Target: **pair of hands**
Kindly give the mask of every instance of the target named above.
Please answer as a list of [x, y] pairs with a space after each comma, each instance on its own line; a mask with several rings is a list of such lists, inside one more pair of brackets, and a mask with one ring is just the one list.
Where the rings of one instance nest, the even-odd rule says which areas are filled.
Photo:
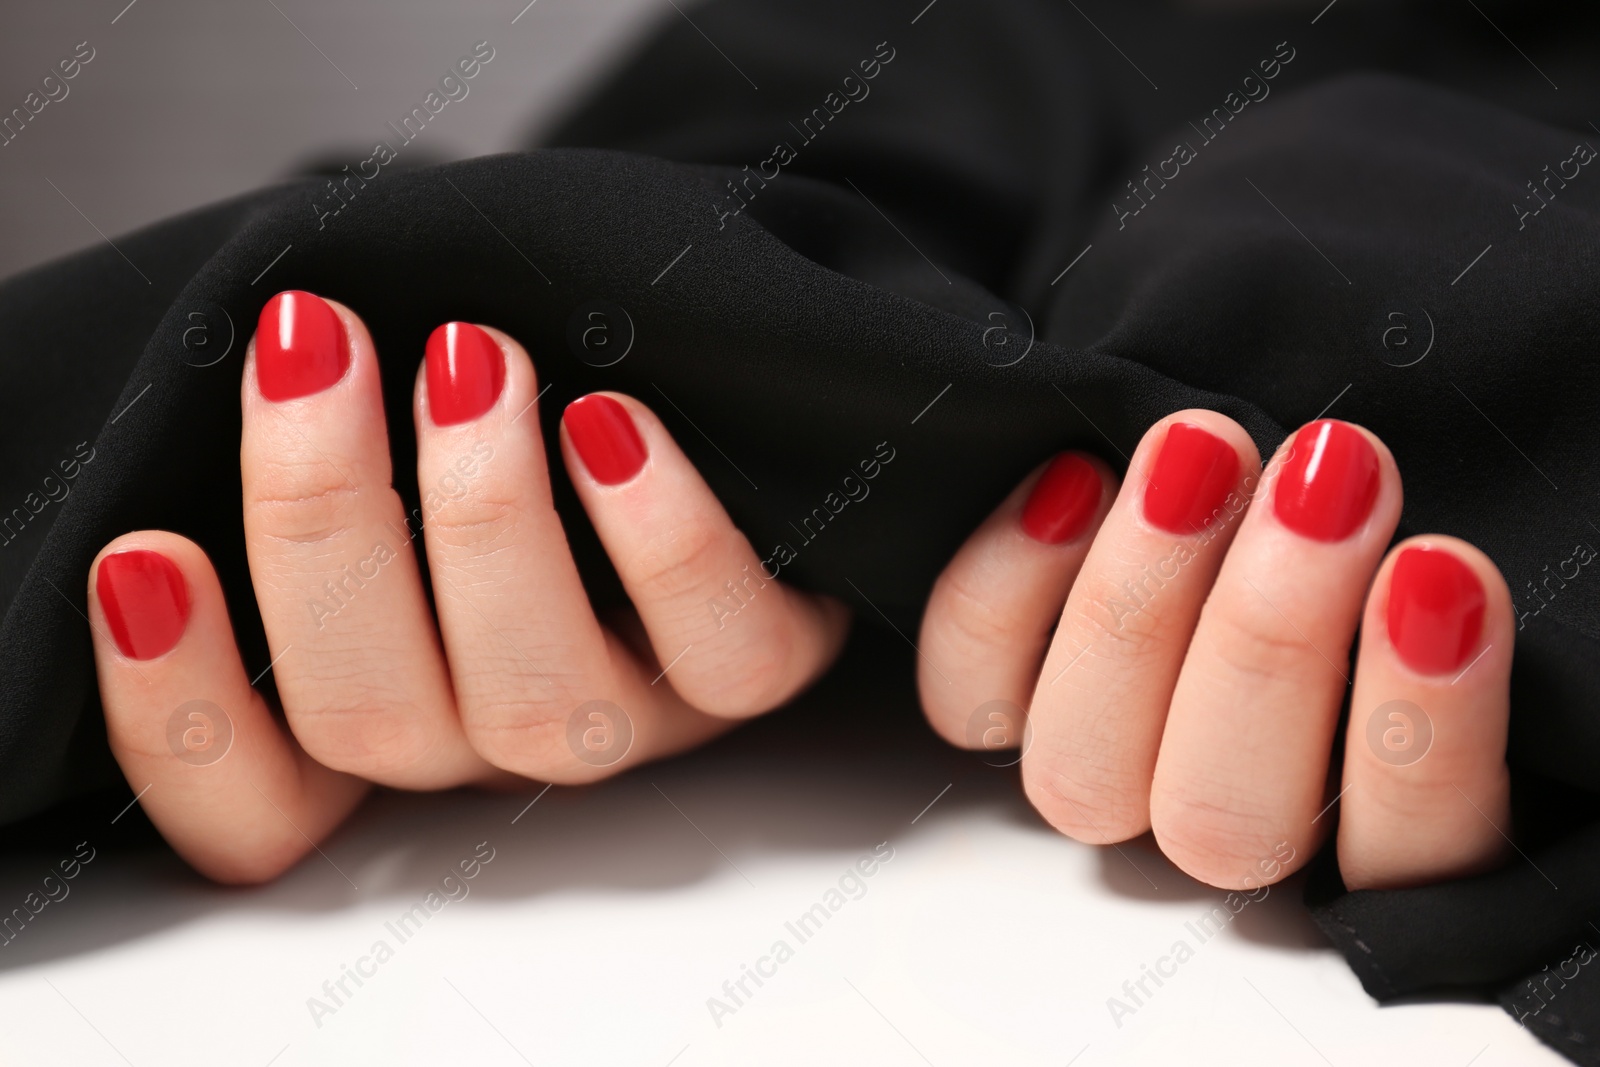
[[[265, 882], [294, 864], [353, 810], [373, 783], [410, 790], [585, 783], [690, 748], [791, 699], [829, 667], [846, 638], [848, 608], [772, 577], [653, 412], [632, 397], [597, 392], [572, 403], [561, 418], [561, 460], [635, 608], [602, 624], [589, 604], [553, 505], [532, 362], [517, 341], [494, 329], [450, 322], [429, 337], [414, 402], [422, 508], [409, 516], [394, 489], [376, 353], [366, 327], [350, 309], [304, 292], [284, 292], [265, 305], [243, 372], [243, 513], [250, 569], [284, 709], [281, 722], [251, 685], [212, 565], [198, 545], [167, 531], [129, 532], [97, 555], [87, 583], [98, 676], [112, 750], [155, 825], [190, 865], [222, 883]], [[1384, 554], [1402, 509], [1400, 475], [1385, 445], [1359, 426], [1323, 419], [1294, 433], [1264, 468], [1246, 431], [1217, 412], [1190, 409], [1161, 419], [1142, 439], [1122, 483], [1094, 456], [1065, 452], [1033, 472], [965, 543], [934, 586], [919, 639], [918, 688], [931, 725], [954, 744], [975, 749], [1018, 746], [1026, 795], [1052, 826], [1084, 842], [1115, 843], [1150, 831], [1178, 867], [1219, 888], [1256, 888], [1303, 866], [1334, 822], [1324, 809], [1342, 792], [1338, 852], [1350, 888], [1406, 885], [1470, 873], [1501, 861], [1509, 804], [1505, 752], [1513, 630], [1510, 596], [1495, 566], [1471, 545], [1445, 536], [1414, 537]], [[1433, 727], [1422, 760], [1386, 744], [1397, 730]], [[1341, 699], [1355, 686], [1342, 768], [1332, 766]], [[437, 621], [424, 591], [417, 553], [426, 552]], [[1359, 624], [1362, 647], [1351, 678], [1349, 652]]]

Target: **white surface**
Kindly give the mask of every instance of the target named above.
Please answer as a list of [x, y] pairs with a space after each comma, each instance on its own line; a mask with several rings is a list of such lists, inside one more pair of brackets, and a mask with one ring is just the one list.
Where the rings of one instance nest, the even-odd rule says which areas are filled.
[[[101, 853], [0, 957], [0, 1062], [23, 1064], [642, 1064], [655, 1067], [724, 1064], [1070, 1064], [1229, 1064], [1489, 1067], [1562, 1063], [1495, 1006], [1456, 1003], [1377, 1008], [1302, 913], [1298, 883], [1276, 889], [1203, 945], [1186, 929], [1224, 896], [1184, 878], [1144, 841], [1115, 850], [1084, 846], [1052, 834], [1030, 812], [1008, 771], [944, 749], [920, 730], [806, 746], [806, 712], [785, 712], [786, 721], [690, 757], [584, 790], [553, 788], [513, 824], [532, 796], [383, 796], [282, 881], [260, 890], [224, 890], [199, 882], [169, 856]], [[446, 904], [403, 944], [385, 928], [483, 840], [496, 851], [461, 901]], [[895, 854], [804, 944], [783, 927], [821, 897], [856, 860], [887, 840]], [[1119, 1029], [1106, 1003], [1181, 938], [1196, 951]], [[706, 1003], [782, 938], [795, 952], [719, 1028]], [[317, 1026], [307, 1001], [381, 939], [395, 954]], [[0, 866], [7, 909], [39, 881], [50, 856]], [[111, 840], [110, 813], [79, 837]]]

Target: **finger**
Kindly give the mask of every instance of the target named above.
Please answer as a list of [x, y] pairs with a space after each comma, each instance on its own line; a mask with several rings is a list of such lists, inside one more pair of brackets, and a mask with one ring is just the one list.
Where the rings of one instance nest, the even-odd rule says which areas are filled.
[[462, 720], [472, 744], [494, 766], [529, 777], [564, 783], [590, 781], [649, 759], [685, 749], [726, 729], [728, 724], [691, 708], [659, 677], [660, 668], [646, 664], [596, 620], [553, 503], [536, 402], [539, 390], [532, 364], [522, 347], [504, 333], [463, 323], [442, 325], [430, 338], [415, 403], [426, 540], [435, 597]]
[[241, 458], [247, 547], [254, 587], [275, 661], [276, 680], [289, 722], [303, 746], [323, 764], [399, 788], [442, 788], [480, 779], [493, 771], [470, 747], [457, 717], [446, 664], [421, 581], [412, 542], [423, 515], [407, 516], [394, 488], [377, 358], [367, 329], [351, 310], [306, 293], [288, 292], [269, 300], [247, 354], [243, 388], [244, 429]]
[[965, 542], [938, 578], [925, 610], [918, 647], [917, 678], [922, 705], [934, 729], [954, 745], [989, 750], [1008, 748], [1021, 743], [1024, 713], [1036, 685], [1052, 629], [1113, 498], [1116, 479], [1103, 462], [1084, 453], [1064, 452], [1031, 474]]
[[[642, 402], [618, 394], [594, 393], [568, 406], [562, 421], [562, 447], [574, 486], [646, 629], [658, 662], [669, 667], [666, 680], [692, 705], [714, 715], [732, 718], [750, 717], [780, 705], [811, 683], [834, 659], [843, 643], [849, 612], [840, 601], [799, 591], [777, 580], [781, 557], [762, 561], [660, 421]], [[865, 483], [851, 476], [864, 493], [870, 492]]]
[[154, 825], [185, 860], [206, 876], [225, 883], [259, 883], [278, 876], [333, 831], [365, 795], [366, 783], [318, 765], [283, 731], [250, 683], [240, 659], [220, 587], [209, 560], [195, 544], [172, 533], [149, 531], [119, 537], [98, 554], [89, 574], [89, 605], [100, 693], [112, 752]]
[[1399, 520], [1402, 493], [1398, 469], [1383, 442], [1359, 426], [1322, 419], [1302, 428], [1279, 448], [1267, 476], [1269, 496], [1247, 513], [1204, 607], [1171, 704], [1153, 784], [1152, 821], [1157, 840], [1172, 861], [1200, 881], [1224, 888], [1251, 888], [1280, 879], [1310, 860], [1330, 823], [1319, 817], [1328, 800], [1328, 767], [1336, 725], [1349, 679], [1350, 652], [1366, 589]]
[[1053, 826], [1080, 840], [1099, 844], [1127, 839], [1148, 830], [1150, 785], [1168, 705], [1199, 612], [1259, 476], [1257, 453], [1249, 436], [1237, 423], [1215, 412], [1189, 409], [1164, 418], [1146, 433], [1130, 462], [1129, 472], [1073, 584], [1032, 699], [1028, 720], [1032, 736], [1022, 761], [1024, 788], [1031, 802]]
[[1348, 889], [1393, 888], [1472, 875], [1498, 864], [1509, 851], [1509, 776], [1505, 760], [1514, 633], [1512, 602], [1506, 584], [1491, 560], [1473, 546], [1452, 537], [1432, 535], [1403, 541], [1386, 558], [1367, 600], [1346, 745], [1338, 838], [1339, 865]]

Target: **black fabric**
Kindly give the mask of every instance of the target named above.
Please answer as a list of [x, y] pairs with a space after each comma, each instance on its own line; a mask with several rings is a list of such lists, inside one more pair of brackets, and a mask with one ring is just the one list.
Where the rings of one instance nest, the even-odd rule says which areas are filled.
[[[1149, 423], [1180, 407], [1209, 406], [1240, 420], [1266, 454], [1290, 428], [1325, 411], [1369, 425], [1394, 449], [1407, 486], [1402, 532], [1447, 531], [1482, 546], [1506, 573], [1519, 607], [1511, 752], [1523, 859], [1484, 877], [1399, 892], [1345, 893], [1327, 855], [1307, 897], [1317, 919], [1379, 999], [1454, 988], [1490, 995], [1575, 1062], [1600, 1063], [1600, 990], [1591, 968], [1567, 976], [1600, 915], [1600, 734], [1599, 577], [1566, 561], [1598, 543], [1600, 168], [1574, 163], [1576, 145], [1600, 145], [1599, 13], [1563, 5], [1340, 2], [1281, 13], [1198, 14], [1135, 2], [759, 0], [674, 13], [656, 40], [540, 150], [408, 172], [387, 168], [328, 218], [325, 178], [286, 183], [98, 247], [0, 285], [0, 541], [0, 819], [13, 822], [115, 781], [95, 697], [83, 584], [94, 551], [122, 531], [164, 526], [197, 539], [218, 564], [250, 666], [269, 662], [249, 587], [238, 508], [239, 356], [261, 306], [277, 290], [302, 287], [346, 301], [367, 319], [382, 355], [401, 492], [416, 503], [407, 409], [424, 336], [447, 318], [494, 322], [525, 341], [546, 381], [545, 418], [585, 390], [619, 388], [653, 404], [758, 548], [788, 542], [798, 553], [784, 575], [912, 632], [932, 580], [961, 540], [1030, 467], [1060, 447], [1087, 447], [1120, 464]], [[797, 529], [856, 463], [884, 446], [896, 454], [871, 491], [809, 538]], [[568, 489], [558, 500], [596, 600], [621, 595]], [[597, 320], [630, 351], [611, 367], [581, 332]], [[1135, 194], [1128, 183], [1171, 171], [1177, 143], [1194, 157]], [[1560, 990], [1530, 1009], [1529, 982]], [[793, 153], [770, 178], [779, 142]]]

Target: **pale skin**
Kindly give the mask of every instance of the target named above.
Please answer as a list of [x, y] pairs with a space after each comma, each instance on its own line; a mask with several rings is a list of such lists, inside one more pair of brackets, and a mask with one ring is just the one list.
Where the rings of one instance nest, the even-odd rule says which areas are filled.
[[[376, 353], [360, 317], [332, 301], [349, 364], [338, 379], [310, 395], [270, 400], [257, 383], [258, 340], [252, 340], [242, 381], [244, 520], [249, 565], [283, 707], [280, 720], [250, 686], [215, 572], [201, 547], [169, 531], [132, 531], [103, 548], [87, 577], [98, 678], [113, 753], [152, 821], [179, 854], [206, 877], [236, 885], [273, 880], [339, 826], [374, 784], [414, 790], [585, 783], [689, 749], [789, 700], [825, 672], [843, 645], [851, 615], [839, 601], [767, 580], [726, 626], [706, 606], [761, 567], [759, 557], [650, 409], [635, 398], [609, 393], [635, 427], [646, 458], [623, 480], [591, 469], [563, 421], [560, 458], [544, 454], [534, 363], [513, 337], [483, 326], [504, 362], [503, 386], [486, 411], [440, 426], [426, 374], [418, 372], [414, 402], [419, 486], [438, 487], [414, 541], [392, 475]], [[1291, 442], [1264, 468], [1246, 431], [1215, 411], [1173, 413], [1147, 431], [1121, 483], [1101, 460], [1084, 454], [1100, 485], [1082, 529], [1056, 543], [1030, 535], [1020, 518], [1044, 467], [1014, 489], [948, 564], [932, 592], [919, 638], [918, 687], [930, 725], [957, 746], [975, 747], [974, 712], [1002, 700], [1028, 713], [1020, 766], [1026, 795], [1049, 826], [1086, 843], [1111, 844], [1150, 832], [1173, 863], [1203, 882], [1233, 890], [1275, 882], [1307, 862], [1337, 820], [1339, 867], [1350, 889], [1414, 885], [1483, 870], [1504, 861], [1510, 812], [1505, 748], [1514, 621], [1507, 586], [1487, 556], [1457, 538], [1426, 534], [1386, 550], [1401, 511], [1401, 474], [1381, 440], [1356, 427], [1378, 458], [1376, 495], [1363, 522], [1336, 542], [1305, 537], [1278, 521], [1267, 498]], [[1386, 613], [1396, 557], [1416, 544], [1459, 561], [1481, 584], [1484, 606], [1465, 672], [1415, 669], [1391, 643]], [[1238, 455], [1237, 509], [1211, 529], [1179, 537], [1148, 522], [1140, 502], [1156, 453], [1175, 423], [1203, 429]], [[189, 608], [168, 648], [125, 650], [96, 581], [108, 556], [153, 552], [175, 568]], [[563, 464], [635, 610], [602, 622], [588, 603], [551, 497], [550, 463]], [[215, 762], [179, 759], [168, 736], [174, 709], [200, 698], [226, 710], [234, 741]], [[1368, 742], [1370, 712], [1397, 699], [1425, 708], [1434, 734], [1425, 758], [1390, 759]], [[633, 739], [613, 762], [581, 759], [570, 740], [573, 711], [591, 700], [626, 708]], [[1158, 563], [1171, 576], [1131, 611], [1122, 584]], [[1342, 763], [1333, 758], [1340, 703], [1353, 688]], [[425, 553], [438, 618], [428, 607], [416, 553]]]

